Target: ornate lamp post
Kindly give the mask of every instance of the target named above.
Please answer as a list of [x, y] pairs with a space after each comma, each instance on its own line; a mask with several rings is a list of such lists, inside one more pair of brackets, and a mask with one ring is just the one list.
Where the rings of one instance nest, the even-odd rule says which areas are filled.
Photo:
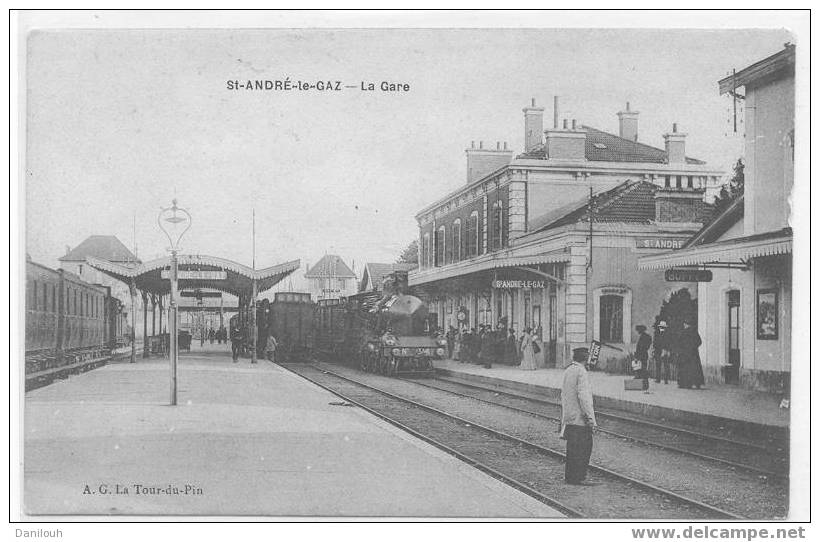
[[171, 255], [171, 264], [170, 277], [171, 285], [169, 299], [171, 378], [170, 391], [171, 405], [177, 405], [177, 374], [178, 352], [178, 308], [177, 304], [178, 270], [178, 262], [177, 257], [180, 240], [190, 227], [192, 219], [190, 213], [186, 210], [177, 206], [177, 200], [173, 198], [171, 207], [161, 209], [157, 219], [159, 227], [169, 239]]

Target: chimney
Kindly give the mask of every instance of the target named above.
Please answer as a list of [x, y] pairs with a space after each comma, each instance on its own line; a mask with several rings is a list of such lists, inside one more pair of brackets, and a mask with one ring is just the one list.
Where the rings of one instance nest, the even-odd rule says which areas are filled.
[[705, 189], [683, 190], [673, 188], [658, 188], [655, 194], [655, 222], [659, 225], [676, 225], [680, 227], [685, 225], [689, 229], [698, 229], [702, 227], [707, 208], [704, 201]]
[[571, 125], [569, 119], [563, 119], [563, 129], [556, 128], [546, 131], [546, 158], [558, 160], [571, 160], [580, 161], [585, 160], [586, 132], [579, 128], [574, 118]]
[[629, 102], [626, 102], [626, 109], [617, 113], [619, 120], [619, 137], [633, 141], [638, 141], [638, 118], [639, 112], [631, 110]]
[[554, 108], [553, 114], [554, 112], [553, 118], [554, 116], [553, 123], [553, 129], [559, 129], [559, 98], [556, 94], [554, 97], [554, 105], [553, 110]]
[[510, 163], [513, 157], [513, 151], [509, 149], [505, 141], [503, 145], [498, 141], [495, 149], [489, 148], [485, 149], [483, 145], [483, 141], [480, 141], [477, 149], [473, 143], [470, 148], [465, 150], [467, 157], [467, 185]]
[[664, 134], [665, 146], [667, 157], [667, 162], [670, 164], [676, 164], [685, 163], [685, 143], [686, 133], [679, 133], [677, 123], [674, 122], [671, 133]]
[[65, 255], [68, 255], [70, 253], [71, 247], [69, 245], [65, 245], [66, 250]]
[[529, 152], [542, 143], [542, 135], [544, 130], [543, 121], [544, 108], [536, 107], [536, 101], [533, 97], [531, 105], [523, 109], [525, 124], [525, 152]]

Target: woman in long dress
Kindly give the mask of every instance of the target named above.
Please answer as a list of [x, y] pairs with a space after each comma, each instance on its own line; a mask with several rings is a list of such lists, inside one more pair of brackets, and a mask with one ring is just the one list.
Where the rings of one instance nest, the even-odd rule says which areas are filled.
[[688, 321], [684, 321], [683, 326], [683, 330], [679, 334], [677, 343], [678, 349], [678, 387], [685, 388], [689, 388], [694, 387], [699, 389], [704, 383], [704, 376], [698, 350], [702, 342], [697, 330]]
[[537, 369], [533, 344], [534, 339], [531, 333], [531, 328], [525, 328], [521, 340], [521, 348], [522, 358], [520, 368], [524, 370], [533, 370]]
[[463, 346], [462, 342], [463, 338], [462, 330], [460, 324], [455, 333], [454, 338], [454, 344], [452, 360], [461, 361], [462, 350]]

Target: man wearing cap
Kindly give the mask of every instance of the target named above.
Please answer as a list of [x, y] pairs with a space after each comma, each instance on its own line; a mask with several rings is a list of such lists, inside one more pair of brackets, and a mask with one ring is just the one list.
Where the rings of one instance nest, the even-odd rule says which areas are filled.
[[660, 384], [662, 376], [664, 384], [668, 384], [670, 369], [670, 362], [671, 350], [669, 342], [669, 336], [667, 333], [667, 322], [663, 320], [659, 320], [655, 326], [655, 331], [653, 339], [653, 357], [655, 364], [655, 382]]
[[584, 481], [591, 454], [593, 442], [592, 429], [597, 426], [593, 406], [593, 399], [589, 379], [585, 365], [588, 358], [589, 352], [587, 348], [573, 348], [573, 363], [567, 367], [564, 373], [561, 398], [562, 406], [562, 420], [561, 435], [566, 441], [565, 481], [570, 484], [577, 485], [593, 485]]

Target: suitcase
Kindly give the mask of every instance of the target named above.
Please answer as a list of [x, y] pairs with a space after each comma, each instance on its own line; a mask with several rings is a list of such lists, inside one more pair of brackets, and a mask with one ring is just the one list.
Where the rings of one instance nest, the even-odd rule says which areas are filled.
[[630, 391], [639, 391], [643, 390], [643, 379], [634, 379], [630, 378], [624, 380], [624, 389]]

